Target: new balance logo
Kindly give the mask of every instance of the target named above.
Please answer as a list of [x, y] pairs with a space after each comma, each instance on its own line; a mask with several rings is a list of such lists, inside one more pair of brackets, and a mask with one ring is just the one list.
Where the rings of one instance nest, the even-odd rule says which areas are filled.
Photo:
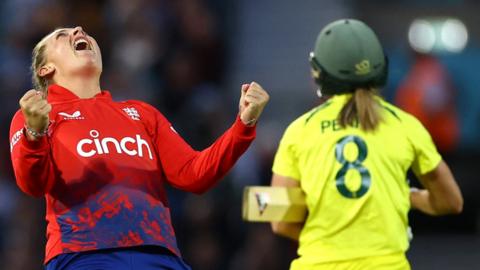
[[133, 107], [125, 107], [127, 108], [123, 108], [123, 111], [129, 116], [130, 116], [131, 119], [136, 120], [140, 120], [140, 116], [137, 110]]
[[81, 112], [79, 111], [75, 111], [75, 112], [71, 114], [64, 112], [60, 112], [57, 114], [63, 116], [65, 120], [76, 120], [85, 119], [81, 114]]

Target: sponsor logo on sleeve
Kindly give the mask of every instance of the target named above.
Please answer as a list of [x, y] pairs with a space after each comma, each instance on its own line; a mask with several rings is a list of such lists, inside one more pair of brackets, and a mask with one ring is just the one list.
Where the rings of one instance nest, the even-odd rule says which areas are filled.
[[23, 128], [15, 132], [11, 138], [10, 143], [10, 152], [14, 151], [13, 150], [13, 147], [18, 143], [23, 135]]

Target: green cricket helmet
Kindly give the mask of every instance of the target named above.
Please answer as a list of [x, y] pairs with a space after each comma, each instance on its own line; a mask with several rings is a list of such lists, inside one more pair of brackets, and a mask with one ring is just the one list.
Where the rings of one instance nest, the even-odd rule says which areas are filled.
[[317, 38], [314, 51], [310, 53], [310, 62], [313, 69], [313, 75], [323, 94], [330, 95], [354, 92], [356, 88], [364, 87], [365, 88], [380, 88], [385, 85], [388, 71], [388, 62], [381, 45], [377, 37], [370, 27], [360, 21], [352, 19], [343, 19], [331, 23], [324, 27]]

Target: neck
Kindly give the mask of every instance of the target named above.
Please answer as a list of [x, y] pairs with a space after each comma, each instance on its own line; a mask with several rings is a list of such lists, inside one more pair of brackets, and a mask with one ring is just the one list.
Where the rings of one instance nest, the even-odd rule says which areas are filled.
[[78, 78], [70, 78], [66, 79], [62, 78], [56, 78], [55, 83], [71, 91], [80, 98], [92, 98], [97, 94], [101, 92], [99, 78], [90, 78], [80, 77]]

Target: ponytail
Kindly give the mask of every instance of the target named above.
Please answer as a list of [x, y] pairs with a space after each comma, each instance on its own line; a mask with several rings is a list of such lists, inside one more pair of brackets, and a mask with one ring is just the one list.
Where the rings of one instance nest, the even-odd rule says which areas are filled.
[[344, 106], [341, 111], [339, 115], [339, 122], [342, 127], [352, 126], [359, 122], [361, 128], [365, 131], [371, 131], [375, 130], [382, 119], [379, 110], [379, 104], [374, 97], [375, 93], [374, 89], [357, 88], [354, 92], [351, 97]]

